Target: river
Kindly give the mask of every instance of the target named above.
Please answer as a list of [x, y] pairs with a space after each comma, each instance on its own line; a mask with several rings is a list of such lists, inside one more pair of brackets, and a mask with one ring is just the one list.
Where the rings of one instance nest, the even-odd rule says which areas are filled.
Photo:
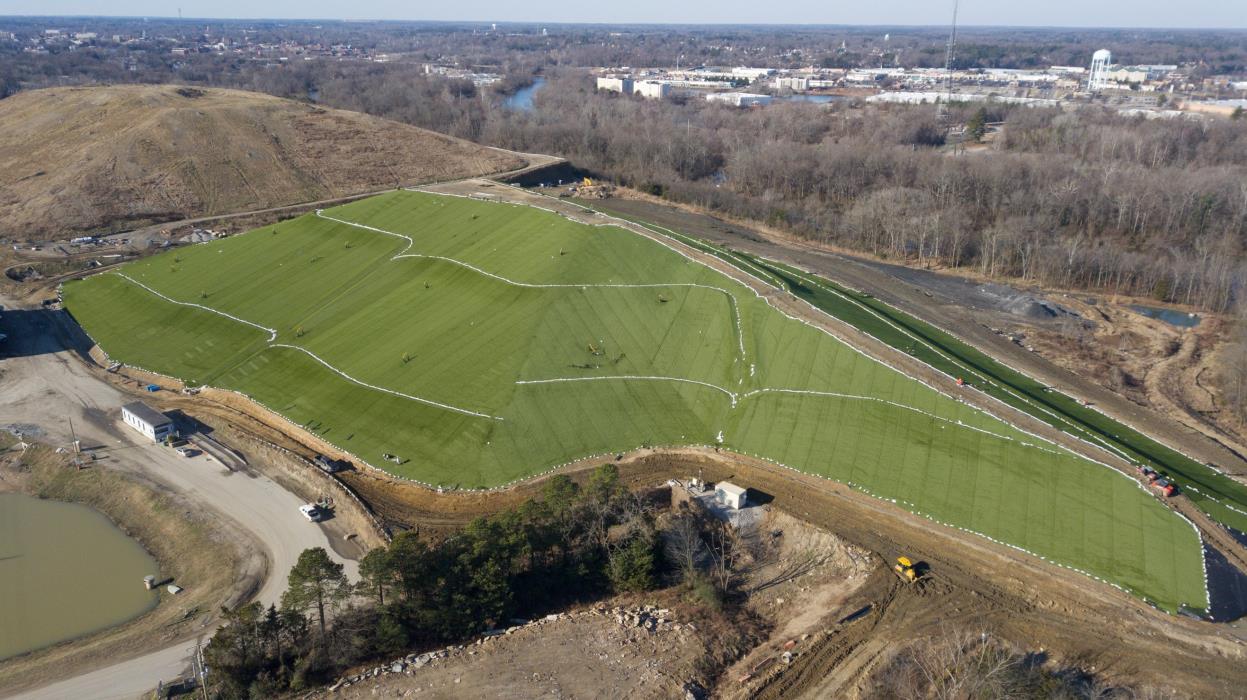
[[98, 512], [82, 505], [37, 499], [23, 494], [0, 494], [0, 660], [120, 624], [154, 608], [158, 601], [158, 592], [145, 590], [142, 577], [151, 574], [160, 578], [157, 562], [134, 540], [130, 538]]
[[503, 104], [505, 108], [523, 111], [531, 111], [533, 108], [533, 96], [545, 83], [545, 78], [537, 77], [531, 85], [518, 90], [513, 94], [504, 99]]

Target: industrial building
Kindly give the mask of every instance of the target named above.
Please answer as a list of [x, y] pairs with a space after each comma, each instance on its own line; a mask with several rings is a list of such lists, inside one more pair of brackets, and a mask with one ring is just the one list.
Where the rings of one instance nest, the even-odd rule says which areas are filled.
[[634, 82], [631, 78], [617, 77], [598, 77], [596, 80], [596, 86], [597, 90], [601, 90], [617, 92], [624, 94], [632, 94]]
[[738, 92], [725, 92], [723, 93], [714, 93], [706, 95], [707, 101], [723, 103], [738, 107], [764, 106], [771, 102], [772, 97], [768, 95]]
[[623, 94], [633, 94], [652, 99], [662, 99], [668, 96], [671, 87], [666, 81], [650, 80], [635, 80], [631, 78], [619, 77], [597, 77], [596, 86], [598, 90], [617, 92]]
[[781, 90], [787, 89], [796, 92], [803, 92], [810, 89], [810, 78], [806, 77], [780, 77], [775, 80], [775, 88]]
[[876, 103], [911, 104], [935, 104], [948, 100], [955, 102], [977, 103], [984, 102], [995, 102], [1025, 106], [1040, 107], [1052, 107], [1059, 106], [1060, 102], [1055, 99], [1017, 97], [1005, 95], [967, 93], [954, 93], [950, 94], [943, 92], [919, 92], [899, 91], [897, 92], [884, 92], [865, 98], [865, 102]]
[[662, 99], [667, 97], [671, 87], [666, 83], [652, 80], [634, 82], [632, 93], [643, 97], [653, 99]]
[[169, 417], [144, 403], [136, 401], [122, 406], [122, 416], [125, 423], [148, 438], [155, 442], [161, 442], [170, 436], [174, 434], [174, 423]]

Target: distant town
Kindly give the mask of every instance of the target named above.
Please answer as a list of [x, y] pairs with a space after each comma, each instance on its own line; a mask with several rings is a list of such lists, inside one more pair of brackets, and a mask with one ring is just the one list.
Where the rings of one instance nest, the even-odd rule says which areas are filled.
[[[1219, 66], [1202, 59], [1177, 62], [1117, 62], [1111, 45], [1083, 54], [1083, 62], [1016, 67], [1017, 60], [1003, 58], [994, 65], [984, 57], [942, 56], [938, 29], [924, 36], [871, 35], [858, 31], [836, 42], [836, 34], [803, 36], [793, 47], [777, 51], [749, 34], [700, 47], [701, 53], [730, 57], [734, 63], [715, 63], [677, 54], [673, 64], [636, 65], [573, 62], [596, 77], [596, 89], [654, 99], [690, 97], [741, 107], [753, 107], [786, 100], [825, 102], [848, 97], [886, 103], [990, 102], [1049, 107], [1095, 101], [1150, 118], [1201, 115], [1227, 116], [1247, 106], [1247, 67], [1233, 63]], [[423, 30], [408, 36], [391, 23], [332, 24], [177, 20], [92, 19], [13, 19], [0, 23], [0, 55], [14, 52], [33, 58], [86, 52], [127, 73], [143, 73], [158, 65], [174, 73], [197, 74], [204, 61], [239, 61], [269, 70], [304, 62], [352, 62], [415, 65], [427, 76], [506, 90], [532, 82], [530, 78], [515, 79], [515, 52], [555, 46], [588, 48], [595, 38], [612, 50], [650, 41], [648, 32], [588, 30], [530, 25], [418, 25]], [[1132, 42], [1128, 49], [1133, 58], [1146, 57], [1148, 43]]]
[[[1247, 105], [1247, 77], [1235, 74], [1193, 78], [1191, 68], [1172, 64], [1121, 65], [1111, 63], [1111, 51], [1098, 51], [1088, 66], [1051, 66], [1045, 69], [952, 69], [912, 67], [832, 69], [778, 69], [761, 67], [627, 68], [601, 69], [596, 80], [596, 89], [657, 99], [677, 94], [703, 96], [706, 100], [741, 107], [763, 106], [775, 100], [829, 101], [839, 96], [857, 96], [869, 102], [920, 104], [944, 101], [973, 103], [994, 101], [1009, 104], [1054, 107], [1064, 102], [1083, 103], [1098, 99], [1150, 118], [1215, 114], [1228, 115]], [[1239, 97], [1218, 97], [1229, 92]]]

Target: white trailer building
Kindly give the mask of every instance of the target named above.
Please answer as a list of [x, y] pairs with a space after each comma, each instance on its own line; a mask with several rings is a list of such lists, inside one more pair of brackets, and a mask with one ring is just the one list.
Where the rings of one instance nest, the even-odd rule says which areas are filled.
[[747, 506], [747, 489], [735, 485], [728, 482], [718, 482], [715, 487], [715, 497], [716, 501], [730, 508], [738, 510]]
[[148, 438], [156, 442], [161, 442], [174, 433], [174, 422], [167, 416], [142, 402], [136, 401], [122, 406], [122, 416], [125, 423]]

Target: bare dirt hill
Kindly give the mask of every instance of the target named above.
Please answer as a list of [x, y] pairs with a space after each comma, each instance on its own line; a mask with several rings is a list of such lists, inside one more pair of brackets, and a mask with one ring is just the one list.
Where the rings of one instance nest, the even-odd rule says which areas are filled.
[[0, 101], [0, 236], [28, 240], [128, 229], [142, 224], [306, 202], [410, 184], [472, 176], [525, 167], [522, 157], [396, 122], [348, 111], [329, 109], [250, 92], [159, 85], [56, 88], [21, 93]]

